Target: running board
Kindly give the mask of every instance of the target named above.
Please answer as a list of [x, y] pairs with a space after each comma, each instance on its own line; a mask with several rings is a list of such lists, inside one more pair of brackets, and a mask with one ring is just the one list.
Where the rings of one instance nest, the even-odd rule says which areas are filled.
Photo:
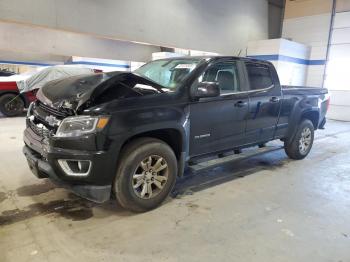
[[234, 154], [218, 158], [208, 160], [208, 161], [198, 163], [188, 166], [189, 170], [192, 172], [196, 172], [215, 167], [221, 165], [225, 163], [241, 160], [245, 159], [265, 153], [274, 151], [279, 150], [285, 148], [282, 146], [266, 146], [262, 148], [250, 148], [242, 151], [242, 153], [238, 154]]

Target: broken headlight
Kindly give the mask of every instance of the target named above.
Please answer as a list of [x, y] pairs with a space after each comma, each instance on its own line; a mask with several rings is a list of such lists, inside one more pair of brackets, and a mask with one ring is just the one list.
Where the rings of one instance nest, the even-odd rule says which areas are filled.
[[101, 117], [91, 116], [76, 116], [74, 117], [69, 117], [64, 119], [61, 123], [57, 131], [56, 136], [57, 137], [73, 137], [91, 133], [101, 130], [107, 125], [109, 118], [105, 116]]

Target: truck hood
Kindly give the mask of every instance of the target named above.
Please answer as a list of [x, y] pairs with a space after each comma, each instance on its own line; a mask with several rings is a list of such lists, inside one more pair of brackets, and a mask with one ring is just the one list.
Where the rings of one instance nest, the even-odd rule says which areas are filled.
[[52, 81], [43, 86], [38, 92], [37, 95], [38, 100], [54, 108], [62, 108], [76, 110], [83, 105], [87, 103], [95, 105], [99, 103], [98, 98], [109, 89], [113, 88], [113, 92], [109, 96], [110, 100], [121, 98], [145, 95], [134, 87], [138, 84], [145, 85], [149, 85], [154, 88], [153, 94], [154, 93], [164, 92], [161, 86], [143, 77], [133, 73], [127, 72], [111, 72], [109, 73], [105, 73], [82, 75], [70, 77]]

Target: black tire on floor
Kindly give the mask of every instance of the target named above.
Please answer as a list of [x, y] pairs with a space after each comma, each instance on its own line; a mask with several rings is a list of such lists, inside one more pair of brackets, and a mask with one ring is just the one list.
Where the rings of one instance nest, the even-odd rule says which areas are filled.
[[[152, 138], [140, 138], [128, 143], [122, 151], [117, 170], [116, 178], [114, 184], [114, 193], [119, 203], [126, 209], [136, 212], [144, 212], [155, 208], [161, 204], [164, 201], [171, 191], [175, 183], [178, 171], [177, 166], [177, 159], [172, 149], [164, 142], [160, 140]], [[135, 192], [133, 186], [136, 181], [134, 177], [135, 173], [139, 174], [141, 171], [143, 175], [145, 170], [141, 169], [137, 171], [142, 161], [149, 158], [149, 156], [158, 157], [162, 157], [167, 165], [167, 169], [160, 171], [166, 173], [167, 179], [160, 191], [151, 198], [146, 199], [142, 198], [142, 192]], [[152, 184], [153, 190], [160, 190], [156, 185], [153, 177], [154, 182], [148, 181]], [[143, 181], [148, 179], [145, 175]], [[137, 189], [143, 188], [144, 185], [142, 185]], [[156, 159], [152, 164], [155, 166]]]
[[[285, 140], [284, 144], [284, 148], [286, 153], [291, 159], [300, 160], [305, 158], [309, 153], [312, 147], [314, 139], [314, 128], [313, 124], [310, 120], [306, 119], [305, 119], [301, 121], [301, 122], [294, 137], [291, 141]], [[305, 132], [309, 133], [309, 137], [310, 139], [309, 146], [305, 148], [307, 149], [301, 150], [303, 149], [300, 144], [302, 143], [303, 132]]]
[[1, 96], [0, 97], [0, 112], [4, 115], [8, 117], [18, 116], [19, 115], [23, 113], [24, 107], [24, 103], [22, 99], [18, 96], [14, 94], [5, 94]]

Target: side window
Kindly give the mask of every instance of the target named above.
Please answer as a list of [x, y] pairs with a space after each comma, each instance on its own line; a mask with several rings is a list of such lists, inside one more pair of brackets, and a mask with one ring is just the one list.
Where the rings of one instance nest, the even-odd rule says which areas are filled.
[[235, 62], [221, 62], [223, 63], [218, 63], [211, 66], [199, 77], [198, 82], [218, 82], [219, 86], [221, 90], [221, 94], [227, 94], [241, 91], [240, 87], [239, 76], [237, 65]]
[[256, 90], [268, 88], [272, 86], [273, 82], [271, 74], [270, 69], [267, 65], [256, 63], [246, 63], [246, 67], [248, 75], [250, 86], [250, 90]]

